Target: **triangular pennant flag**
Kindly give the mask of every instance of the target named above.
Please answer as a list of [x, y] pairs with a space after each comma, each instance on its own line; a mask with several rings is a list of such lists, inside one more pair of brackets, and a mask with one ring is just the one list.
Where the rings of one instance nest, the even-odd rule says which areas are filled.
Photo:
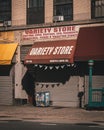
[[39, 68], [42, 68], [44, 66], [40, 65], [39, 64]]
[[45, 66], [44, 70], [46, 70], [48, 67], [49, 66]]
[[59, 69], [59, 66], [55, 66], [56, 69]]
[[48, 67], [51, 69], [49, 70], [53, 69], [53, 66]]

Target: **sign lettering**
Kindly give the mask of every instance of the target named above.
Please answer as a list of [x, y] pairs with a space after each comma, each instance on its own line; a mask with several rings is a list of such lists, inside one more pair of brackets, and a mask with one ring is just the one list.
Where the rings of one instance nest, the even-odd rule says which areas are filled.
[[73, 51], [74, 46], [58, 46], [54, 47], [44, 47], [32, 48], [29, 54], [29, 55], [33, 56], [32, 55], [36, 56], [34, 55], [64, 55], [71, 54], [72, 49]]
[[52, 40], [61, 39], [59, 40], [64, 39], [76, 39], [79, 31], [79, 26], [62, 26], [60, 27], [43, 28], [33, 29], [24, 30], [22, 33], [22, 41], [32, 40], [33, 41], [46, 41], [51, 39]]

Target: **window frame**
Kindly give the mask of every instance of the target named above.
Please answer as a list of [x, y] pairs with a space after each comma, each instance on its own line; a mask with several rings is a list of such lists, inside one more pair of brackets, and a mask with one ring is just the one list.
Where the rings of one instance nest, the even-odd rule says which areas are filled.
[[[91, 17], [93, 19], [93, 18], [104, 18], [104, 12], [103, 11], [104, 11], [103, 7], [104, 8], [104, 0], [91, 0]], [[98, 1], [99, 2], [98, 5], [96, 5]], [[102, 2], [100, 3], [100, 2]], [[101, 4], [101, 5], [100, 4]]]
[[[36, 5], [36, 6], [31, 6], [29, 7], [29, 2], [30, 0], [27, 0], [27, 25], [31, 25], [31, 24], [41, 24], [41, 23], [44, 23], [44, 16], [46, 15], [44, 13], [45, 11], [44, 12], [45, 0], [42, 0], [43, 2], [40, 2], [41, 0], [36, 0], [37, 1], [36, 4], [33, 4], [33, 5]], [[36, 18], [36, 17], [39, 18], [39, 20], [37, 18], [36, 21], [34, 20], [33, 19]], [[36, 16], [32, 19], [33, 14], [36, 14], [34, 16]], [[32, 4], [34, 0], [31, 0]], [[40, 16], [40, 17], [37, 17], [37, 16]], [[42, 4], [41, 4], [42, 3]], [[40, 14], [39, 13], [40, 13]], [[34, 21], [34, 22], [33, 22]], [[40, 21], [40, 22], [39, 22]]]
[[[8, 0], [5, 2], [4, 0], [0, 0], [0, 15], [1, 19], [0, 17], [0, 22], [9, 21], [11, 21], [12, 17], [12, 0]], [[7, 4], [7, 2], [8, 2], [8, 3]], [[1, 5], [1, 3], [2, 3], [2, 4]], [[5, 8], [4, 9], [4, 7], [5, 7]]]
[[[63, 1], [63, 0], [60, 0], [60, 1], [56, 0], [53, 1], [53, 8], [54, 8], [53, 13], [54, 16], [64, 16], [64, 21], [72, 21], [73, 20], [73, 0], [65, 0]], [[61, 13], [59, 14], [56, 11], [58, 10], [56, 8], [58, 8], [59, 7], [61, 11]], [[68, 9], [68, 4], [71, 7]], [[70, 11], [70, 9], [72, 10]], [[63, 10], [63, 11], [62, 11]], [[70, 12], [71, 12], [71, 13]], [[70, 18], [69, 17], [70, 17]]]

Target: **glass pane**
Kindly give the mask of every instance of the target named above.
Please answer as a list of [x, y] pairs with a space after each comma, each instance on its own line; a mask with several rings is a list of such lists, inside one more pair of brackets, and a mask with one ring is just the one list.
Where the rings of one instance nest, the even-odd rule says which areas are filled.
[[37, 7], [37, 0], [34, 0], [33, 3], [33, 7]]
[[37, 0], [29, 0], [29, 8], [33, 7], [37, 7]]
[[29, 8], [38, 7], [43, 7], [44, 3], [44, 0], [29, 0]]
[[44, 3], [44, 0], [38, 0], [39, 7], [43, 7]]
[[68, 3], [72, 3], [72, 0], [54, 0], [54, 4], [63, 4]]

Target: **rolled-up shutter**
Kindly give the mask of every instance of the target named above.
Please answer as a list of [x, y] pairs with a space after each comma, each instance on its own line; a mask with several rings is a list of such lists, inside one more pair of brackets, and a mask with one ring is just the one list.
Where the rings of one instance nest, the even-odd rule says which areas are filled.
[[31, 47], [31, 45], [24, 45], [23, 47], [22, 45], [20, 49], [21, 53], [20, 51], [21, 55], [20, 57], [22, 62], [23, 60], [24, 62], [24, 57], [26, 56], [28, 52]]
[[12, 81], [12, 77], [8, 76], [0, 76], [0, 105], [12, 105], [13, 103], [13, 88]]

